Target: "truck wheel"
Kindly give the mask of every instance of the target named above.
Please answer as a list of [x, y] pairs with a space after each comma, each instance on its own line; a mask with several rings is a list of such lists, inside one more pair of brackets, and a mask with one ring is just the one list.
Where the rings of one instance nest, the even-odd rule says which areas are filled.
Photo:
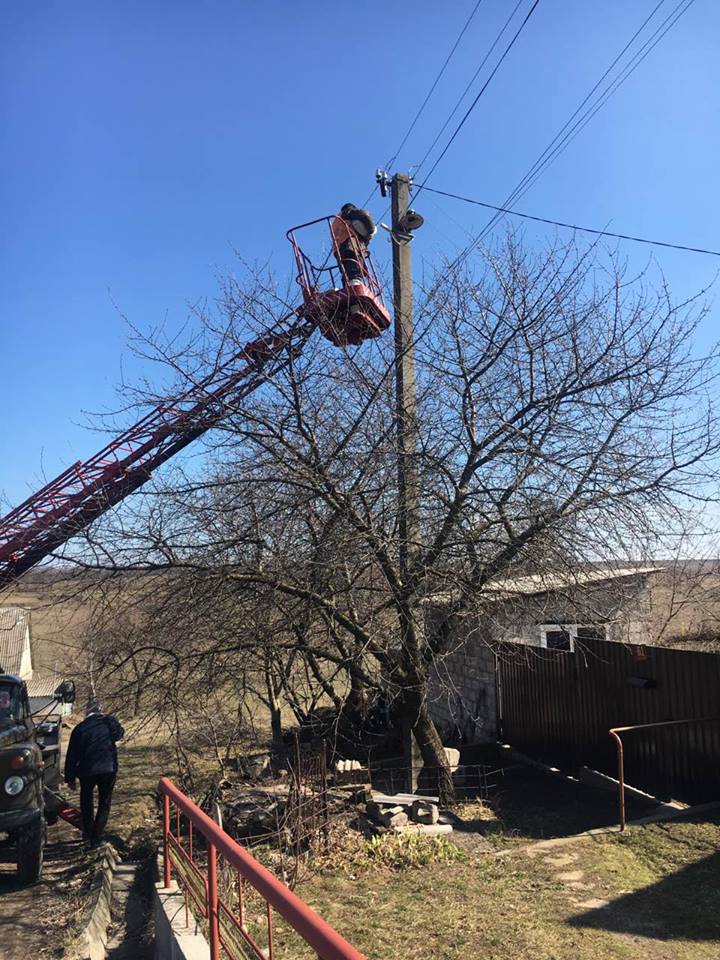
[[17, 876], [20, 883], [27, 884], [32, 884], [38, 881], [41, 875], [43, 862], [43, 851], [45, 839], [45, 823], [41, 820], [36, 823], [20, 828], [16, 835], [17, 867]]

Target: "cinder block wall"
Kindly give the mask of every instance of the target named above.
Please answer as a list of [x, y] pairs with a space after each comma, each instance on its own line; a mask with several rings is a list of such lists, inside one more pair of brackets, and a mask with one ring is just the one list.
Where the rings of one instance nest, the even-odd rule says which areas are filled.
[[431, 671], [428, 696], [431, 715], [446, 743], [462, 742], [477, 743], [497, 740], [495, 668], [495, 656], [477, 631], [461, 642], [450, 639], [449, 651], [438, 657]]

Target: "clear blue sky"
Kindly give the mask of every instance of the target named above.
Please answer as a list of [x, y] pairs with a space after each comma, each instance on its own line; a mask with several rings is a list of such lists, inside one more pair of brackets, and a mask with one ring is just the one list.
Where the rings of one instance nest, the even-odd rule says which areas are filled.
[[[189, 302], [214, 295], [216, 274], [233, 266], [233, 247], [250, 260], [271, 258], [278, 271], [291, 268], [284, 232], [292, 224], [328, 213], [347, 200], [362, 203], [372, 187], [375, 168], [391, 156], [475, 2], [369, 0], [364, 3], [223, 0], [47, 0], [0, 5], [0, 208], [2, 219], [0, 274], [0, 347], [3, 399], [0, 426], [0, 493], [16, 504], [40, 481], [97, 449], [100, 437], [84, 428], [82, 411], [112, 408], [122, 364], [135, 376], [144, 372], [128, 358], [127, 331], [114, 303], [137, 325], [182, 324]], [[518, 206], [522, 210], [573, 222], [720, 249], [720, 204], [716, 186], [720, 135], [720, 4], [698, 0]], [[655, 4], [655, 0], [544, 0], [430, 183], [437, 187], [500, 203]], [[396, 165], [399, 170], [418, 162], [514, 3], [509, 0], [484, 0], [446, 75]], [[417, 203], [428, 221], [417, 241], [418, 253], [429, 259], [465, 240], [463, 230], [485, 224], [482, 211], [427, 195]], [[673, 288], [683, 295], [712, 281], [719, 260], [658, 250], [656, 256]]]

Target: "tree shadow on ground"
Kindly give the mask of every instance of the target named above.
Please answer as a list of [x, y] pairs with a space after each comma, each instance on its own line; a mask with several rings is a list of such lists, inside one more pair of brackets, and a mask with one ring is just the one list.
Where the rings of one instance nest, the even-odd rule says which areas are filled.
[[[618, 797], [613, 793], [570, 780], [561, 774], [547, 774], [533, 768], [527, 767], [506, 772], [489, 795], [486, 804], [495, 814], [496, 819], [453, 821], [455, 830], [485, 835], [502, 834], [519, 838], [540, 839], [570, 836], [594, 829], [618, 824]], [[646, 816], [656, 808], [656, 804], [643, 802], [628, 797], [628, 819]]]
[[718, 941], [718, 953], [720, 957], [720, 852], [714, 852], [703, 859], [691, 864], [645, 888], [618, 898], [605, 906], [590, 910], [570, 919], [569, 925], [665, 940]]
[[41, 881], [31, 885], [19, 885], [14, 865], [14, 850], [8, 843], [4, 848], [0, 869], [0, 927], [2, 934], [0, 941], [0, 956], [5, 960], [25, 960], [45, 956], [46, 949], [55, 942], [60, 942], [84, 900], [83, 892], [93, 873], [78, 835], [71, 828], [63, 826], [49, 830], [52, 838], [45, 848], [45, 862]]

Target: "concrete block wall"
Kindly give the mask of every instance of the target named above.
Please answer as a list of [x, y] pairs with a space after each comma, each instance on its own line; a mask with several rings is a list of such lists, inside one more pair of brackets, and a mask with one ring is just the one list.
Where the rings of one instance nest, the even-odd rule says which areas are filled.
[[430, 713], [445, 742], [450, 743], [460, 741], [468, 743], [477, 743], [493, 741], [497, 738], [495, 659], [493, 652], [476, 632], [461, 642], [451, 642], [450, 650], [438, 657], [431, 671], [428, 698]]

